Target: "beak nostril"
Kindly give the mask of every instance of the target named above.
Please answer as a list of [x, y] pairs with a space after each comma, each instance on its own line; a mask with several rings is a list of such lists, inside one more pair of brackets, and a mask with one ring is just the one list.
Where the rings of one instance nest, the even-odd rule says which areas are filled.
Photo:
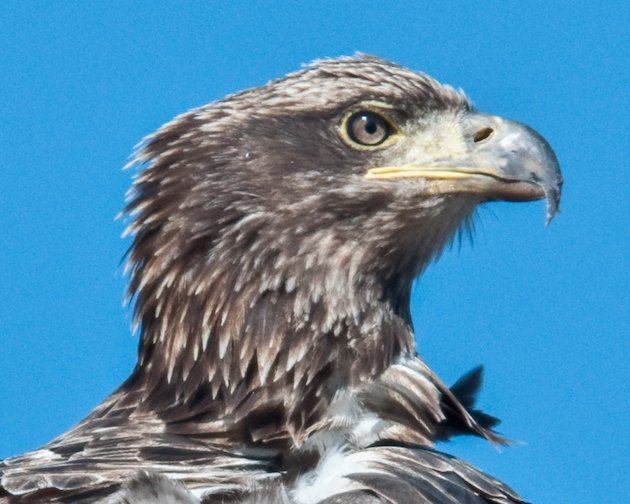
[[474, 142], [477, 143], [482, 141], [490, 137], [494, 130], [492, 128], [486, 127], [476, 132], [473, 138]]

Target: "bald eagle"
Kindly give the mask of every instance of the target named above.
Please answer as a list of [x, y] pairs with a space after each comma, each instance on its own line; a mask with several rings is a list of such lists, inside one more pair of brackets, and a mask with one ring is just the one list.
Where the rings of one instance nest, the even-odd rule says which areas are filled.
[[104, 502], [113, 504], [158, 502], [251, 503], [523, 503], [510, 488], [462, 461], [433, 449], [435, 441], [468, 433], [503, 443], [491, 429], [496, 419], [472, 408], [481, 373], [476, 369], [449, 390], [416, 353], [409, 306], [411, 283], [471, 219], [477, 205], [494, 200], [519, 201], [547, 200], [547, 219], [556, 214], [562, 182], [555, 154], [543, 138], [525, 125], [476, 111], [463, 94], [426, 76], [372, 56], [360, 56], [318, 61], [283, 78], [182, 114], [145, 139], [132, 163], [140, 166], [124, 210], [133, 242], [128, 253], [129, 290], [141, 336], [137, 364], [131, 376], [81, 423], [40, 449], [0, 462], [0, 502]]

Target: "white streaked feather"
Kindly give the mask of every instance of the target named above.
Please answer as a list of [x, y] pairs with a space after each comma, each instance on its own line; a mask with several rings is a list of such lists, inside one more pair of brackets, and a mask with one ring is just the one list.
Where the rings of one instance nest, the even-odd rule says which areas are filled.
[[370, 459], [369, 454], [358, 452], [346, 452], [341, 449], [334, 449], [327, 452], [315, 469], [304, 474], [298, 479], [291, 491], [291, 495], [297, 504], [315, 504], [331, 496], [354, 490], [359, 490], [363, 487], [346, 476], [358, 473], [373, 473], [378, 472], [367, 464]]

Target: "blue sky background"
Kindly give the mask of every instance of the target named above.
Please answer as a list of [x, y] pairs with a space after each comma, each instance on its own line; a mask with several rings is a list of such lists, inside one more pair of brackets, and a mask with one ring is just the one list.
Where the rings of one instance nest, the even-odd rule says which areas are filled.
[[131, 175], [121, 170], [135, 143], [176, 114], [243, 88], [259, 85], [315, 58], [366, 51], [428, 73], [467, 92], [480, 110], [516, 119], [533, 126], [549, 140], [561, 160], [566, 182], [561, 215], [545, 229], [543, 204], [491, 204], [481, 210], [474, 245], [455, 246], [417, 283], [412, 306], [421, 354], [448, 383], [473, 366], [484, 362], [487, 374], [480, 405], [502, 418], [501, 432], [524, 443], [498, 451], [479, 439], [460, 440], [439, 448], [465, 458], [505, 481], [535, 503], [627, 502], [630, 492], [629, 435], [630, 239], [629, 10], [625, 1], [580, 2], [518, 1], [488, 2], [310, 2], [306, 5], [264, 2], [6, 2], [0, 15], [0, 427], [0, 458], [34, 448], [74, 425], [123, 380], [133, 367], [137, 338], [131, 335], [129, 311], [121, 307], [125, 283], [119, 263], [129, 243], [119, 238], [123, 225], [115, 220]]

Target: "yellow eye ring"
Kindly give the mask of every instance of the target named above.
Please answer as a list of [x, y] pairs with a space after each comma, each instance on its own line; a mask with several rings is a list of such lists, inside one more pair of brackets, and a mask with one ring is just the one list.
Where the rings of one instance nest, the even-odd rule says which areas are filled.
[[386, 112], [382, 109], [392, 109], [388, 105], [377, 103], [379, 104], [369, 103], [359, 104], [348, 111], [344, 116], [339, 127], [339, 133], [344, 142], [354, 148], [361, 150], [370, 150], [379, 149], [390, 145], [398, 139], [400, 135], [398, 130], [392, 123]]

